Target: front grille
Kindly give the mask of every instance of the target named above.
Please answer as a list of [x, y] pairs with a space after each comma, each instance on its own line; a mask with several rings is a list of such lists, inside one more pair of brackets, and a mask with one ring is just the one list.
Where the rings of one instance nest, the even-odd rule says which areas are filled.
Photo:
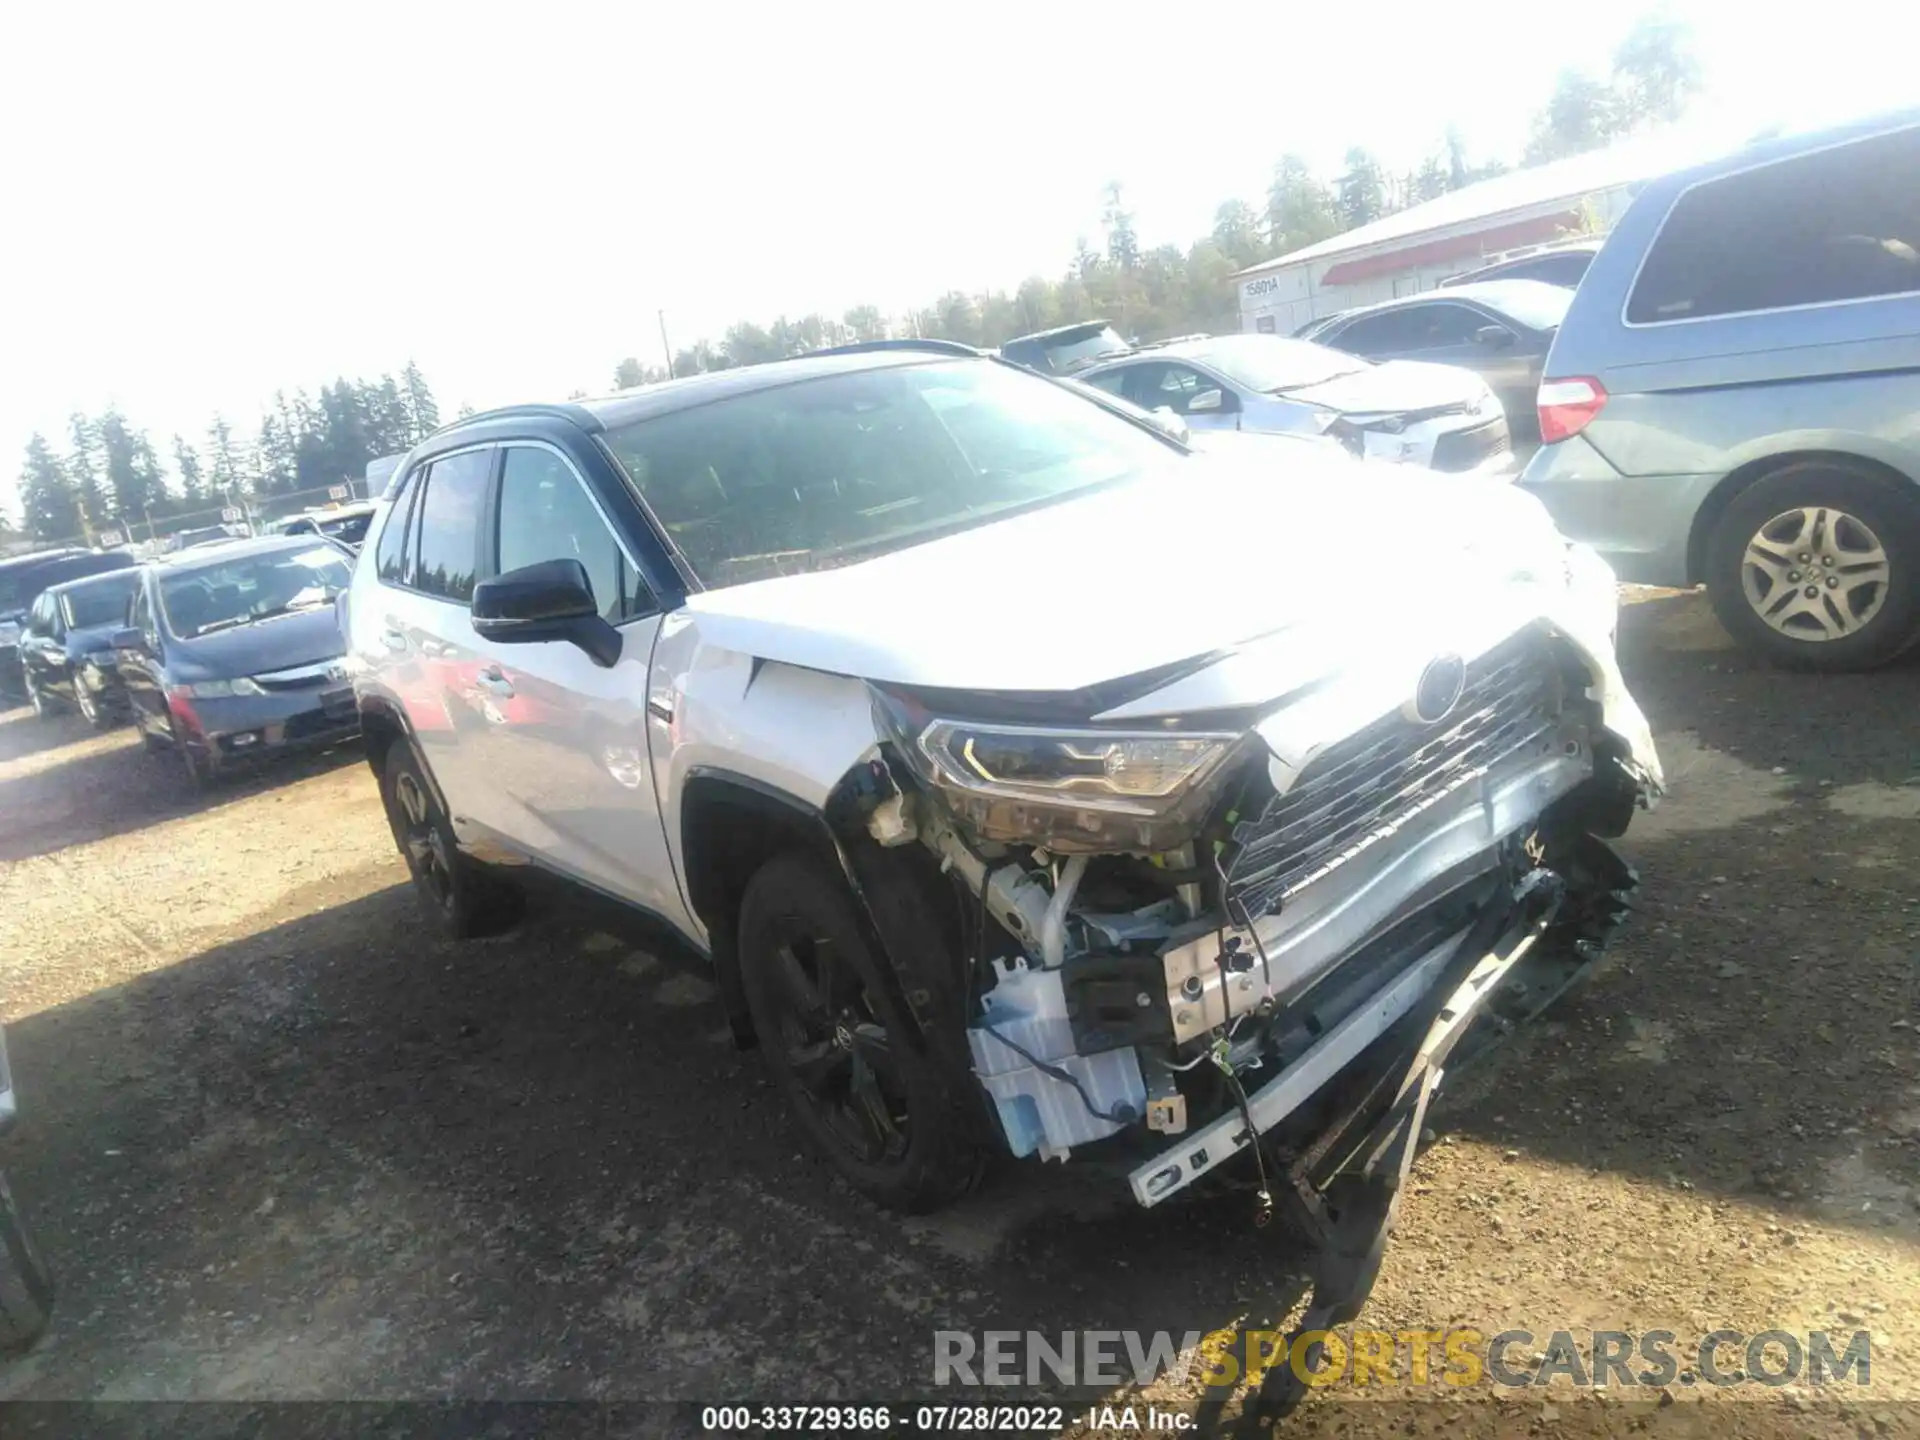
[[1503, 415], [1470, 429], [1443, 434], [1436, 439], [1432, 463], [1432, 469], [1445, 472], [1459, 472], [1473, 469], [1491, 459], [1511, 451], [1511, 441], [1508, 423]]
[[318, 663], [255, 675], [253, 679], [266, 690], [277, 692], [309, 689], [330, 683], [338, 685], [344, 676], [344, 670], [340, 661], [324, 661]]
[[345, 731], [353, 727], [358, 719], [352, 693], [349, 689], [343, 702], [334, 694], [324, 695], [322, 708], [305, 711], [291, 717], [285, 722], [283, 737], [290, 742]]
[[1234, 846], [1225, 876], [1231, 914], [1249, 921], [1282, 906], [1288, 898], [1396, 831], [1415, 816], [1483, 774], [1501, 760], [1542, 737], [1555, 724], [1561, 688], [1551, 639], [1530, 626], [1470, 665], [1460, 700], [1447, 719], [1430, 726], [1391, 713], [1312, 759], [1288, 793], [1271, 797], [1258, 818], [1240, 821], [1231, 832]]

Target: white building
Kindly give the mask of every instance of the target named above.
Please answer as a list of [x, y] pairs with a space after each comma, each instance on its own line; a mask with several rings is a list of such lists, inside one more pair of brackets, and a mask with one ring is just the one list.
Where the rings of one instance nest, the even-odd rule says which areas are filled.
[[1309, 320], [1433, 288], [1444, 279], [1501, 256], [1566, 237], [1592, 227], [1604, 232], [1617, 221], [1642, 181], [1726, 149], [1723, 139], [1691, 132], [1684, 138], [1672, 131], [1645, 136], [1598, 151], [1493, 177], [1239, 272], [1241, 329], [1288, 335]]

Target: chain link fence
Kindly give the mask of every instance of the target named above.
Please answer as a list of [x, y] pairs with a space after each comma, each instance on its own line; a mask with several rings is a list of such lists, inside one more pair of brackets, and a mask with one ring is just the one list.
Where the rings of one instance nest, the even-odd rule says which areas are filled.
[[370, 498], [366, 479], [357, 478], [334, 485], [289, 492], [234, 497], [230, 502], [193, 511], [110, 520], [86, 534], [44, 540], [22, 536], [0, 537], [0, 558], [69, 547], [107, 549], [128, 545], [142, 555], [161, 554], [187, 540], [205, 540], [221, 529], [237, 537], [265, 533], [277, 522], [311, 510], [321, 510]]

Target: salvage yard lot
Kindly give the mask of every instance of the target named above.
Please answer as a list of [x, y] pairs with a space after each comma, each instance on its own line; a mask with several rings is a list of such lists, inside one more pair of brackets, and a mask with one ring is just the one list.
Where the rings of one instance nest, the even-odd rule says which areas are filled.
[[[1279, 1324], [1299, 1292], [1299, 1259], [1277, 1231], [1254, 1231], [1244, 1194], [1141, 1213], [1106, 1179], [1012, 1165], [957, 1211], [908, 1222], [874, 1211], [805, 1157], [756, 1061], [731, 1050], [714, 990], [692, 963], [546, 908], [505, 938], [461, 948], [428, 938], [358, 752], [300, 762], [190, 796], [182, 778], [124, 732], [96, 738], [74, 719], [43, 727], [21, 710], [0, 721], [0, 996], [26, 1119], [3, 1159], [63, 1286], [54, 1327], [39, 1351], [0, 1372], [0, 1396], [31, 1398], [869, 1399], [930, 1392], [934, 1330], [1198, 1330]], [[1920, 662], [1870, 676], [1820, 678], [1768, 672], [1731, 648], [1696, 595], [1655, 597], [1624, 612], [1624, 664], [1658, 736], [1673, 793], [1625, 842], [1645, 881], [1642, 908], [1606, 971], [1449, 1095], [1363, 1323], [1383, 1329], [1611, 1329], [1871, 1331], [1872, 1386], [1817, 1395], [1750, 1389], [1713, 1394], [1715, 1428], [1763, 1434], [1908, 1432], [1920, 1412], [1920, 784], [1914, 780]], [[1674, 1406], [1508, 1395], [1520, 1418], [1563, 1434], [1622, 1433], [1642, 1415], [1685, 1424], [1707, 1387], [1673, 1385]], [[1356, 1407], [1313, 1399], [1298, 1421], [1452, 1433], [1458, 1407]], [[1154, 1397], [1191, 1404], [1194, 1387], [1162, 1384]]]

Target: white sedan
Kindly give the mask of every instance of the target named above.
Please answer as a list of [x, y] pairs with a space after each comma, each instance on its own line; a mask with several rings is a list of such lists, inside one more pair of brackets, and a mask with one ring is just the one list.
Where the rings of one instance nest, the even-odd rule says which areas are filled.
[[1218, 430], [1328, 437], [1360, 457], [1421, 465], [1443, 472], [1511, 476], [1514, 462], [1508, 425], [1500, 403], [1479, 375], [1463, 368], [1413, 361], [1373, 363], [1308, 342], [1262, 334], [1245, 334], [1180, 341], [1143, 349], [1089, 368], [1074, 377], [1150, 411], [1171, 410], [1195, 433]]

